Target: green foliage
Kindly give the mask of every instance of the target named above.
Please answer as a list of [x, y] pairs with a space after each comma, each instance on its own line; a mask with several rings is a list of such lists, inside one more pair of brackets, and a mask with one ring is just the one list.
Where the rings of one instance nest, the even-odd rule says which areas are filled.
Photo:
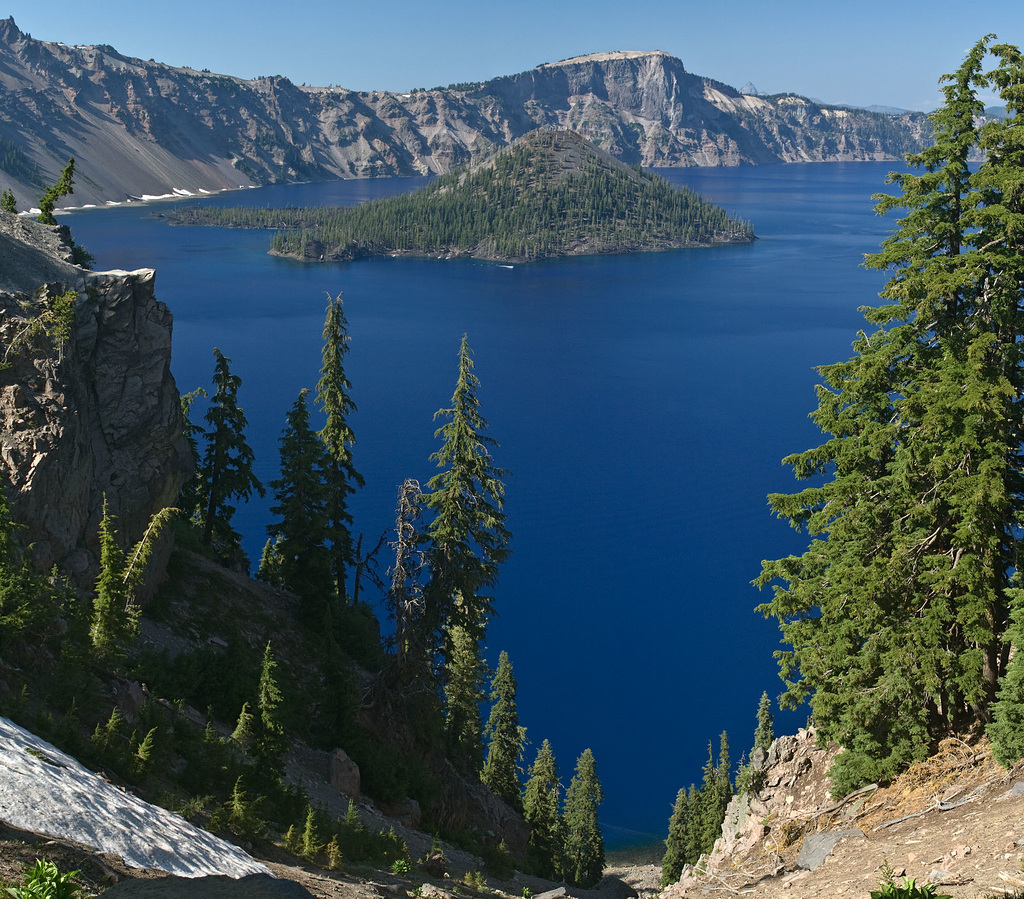
[[55, 184], [45, 190], [39, 201], [40, 212], [36, 220], [41, 223], [49, 225], [57, 225], [53, 212], [57, 201], [73, 192], [74, 181], [75, 159], [71, 157], [63, 170], [59, 178]]
[[992, 719], [985, 731], [992, 743], [993, 755], [998, 762], [1008, 768], [1012, 767], [1024, 757], [1024, 603], [1019, 602], [1018, 593], [1015, 589], [1012, 623], [1007, 636], [1016, 650], [1000, 683], [1000, 688], [992, 708]]
[[393, 874], [401, 876], [408, 875], [412, 869], [412, 865], [410, 860], [406, 858], [401, 858], [395, 860], [392, 864], [390, 869]]
[[9, 366], [9, 358], [12, 353], [27, 349], [35, 353], [48, 351], [48, 347], [40, 347], [37, 343], [38, 338], [46, 337], [56, 351], [58, 363], [62, 361], [66, 344], [70, 337], [75, 318], [74, 301], [78, 295], [72, 290], [60, 295], [48, 299], [48, 307], [28, 319], [24, 326], [8, 340], [0, 366], [0, 370]]
[[17, 213], [17, 202], [13, 192], [9, 189], [5, 189], [0, 197], [0, 211], [11, 213]]
[[210, 824], [210, 830], [224, 829], [242, 839], [251, 841], [261, 838], [266, 832], [268, 825], [261, 812], [265, 800], [261, 795], [251, 799], [243, 787], [243, 777], [239, 776], [235, 782], [229, 798], [212, 818]]
[[[191, 207], [181, 211], [183, 221], [243, 224], [254, 227], [295, 229], [275, 236], [274, 251], [309, 258], [347, 258], [401, 252], [429, 254], [466, 253], [488, 258], [532, 260], [565, 254], [581, 247], [592, 253], [754, 239], [750, 225], [730, 219], [723, 210], [686, 189], [677, 189], [656, 175], [622, 165], [585, 147], [577, 136], [539, 132], [497, 153], [488, 163], [473, 169], [459, 168], [411, 195], [392, 197], [348, 208], [233, 210]], [[582, 158], [578, 171], [565, 159], [568, 155]]]
[[282, 585], [300, 598], [302, 616], [307, 623], [320, 628], [325, 624], [329, 598], [333, 589], [331, 555], [326, 544], [328, 533], [327, 494], [325, 480], [328, 458], [321, 440], [310, 426], [306, 397], [309, 391], [302, 389], [287, 417], [287, 424], [280, 439], [280, 477], [270, 483], [277, 501], [270, 511], [281, 520], [268, 526], [267, 532], [275, 541], [269, 552], [265, 551], [260, 567], [264, 580], [274, 575]]
[[560, 801], [560, 785], [555, 757], [550, 743], [546, 738], [538, 750], [534, 763], [530, 767], [523, 797], [523, 811], [525, 820], [530, 826], [530, 834], [527, 847], [527, 861], [532, 872], [547, 879], [556, 879], [561, 875], [564, 846], [564, 835], [559, 807]]
[[[975, 45], [958, 71], [944, 79], [945, 104], [932, 116], [935, 145], [908, 158], [912, 171], [889, 176], [900, 193], [876, 196], [878, 212], [902, 211], [897, 228], [866, 264], [892, 272], [878, 306], [863, 309], [869, 329], [858, 334], [851, 360], [822, 367], [815, 422], [827, 436], [823, 444], [784, 460], [813, 485], [793, 495], [775, 494], [769, 498], [774, 511], [813, 538], [803, 555], [765, 562], [758, 585], [772, 584], [773, 598], [759, 610], [778, 619], [787, 649], [776, 654], [785, 685], [784, 708], [809, 699], [820, 737], [837, 741], [845, 749], [829, 773], [840, 796], [866, 782], [889, 779], [943, 738], [987, 720], [1007, 656], [1007, 634], [1020, 541], [1018, 524], [1024, 511], [1024, 474], [1019, 448], [1024, 419], [1020, 305], [1024, 270], [1024, 200], [1019, 183], [1024, 154], [1020, 141], [1020, 51], [985, 37]], [[995, 85], [1008, 104], [1008, 119], [975, 127], [982, 105], [976, 91]], [[998, 60], [995, 70], [982, 72], [989, 51]], [[985, 159], [974, 172], [969, 163], [979, 148]]]
[[7, 652], [22, 640], [38, 641], [54, 628], [60, 610], [53, 589], [33, 571], [29, 557], [18, 541], [19, 526], [14, 522], [5, 491], [0, 484], [0, 651]]
[[903, 882], [898, 884], [892, 881], [883, 884], [880, 889], [871, 891], [870, 895], [871, 899], [953, 899], [949, 895], [936, 893], [937, 885], [928, 883], [917, 885], [913, 878], [906, 878]]
[[143, 582], [154, 545], [164, 527], [177, 510], [172, 508], [162, 510], [153, 516], [143, 537], [128, 556], [119, 546], [114, 517], [104, 496], [102, 516], [99, 529], [100, 551], [100, 572], [97, 578], [93, 602], [93, 615], [90, 635], [95, 658], [108, 663], [118, 663], [124, 658], [127, 648], [138, 635], [140, 610], [136, 598], [137, 591]]
[[228, 501], [235, 499], [247, 500], [254, 493], [264, 497], [265, 489], [253, 472], [254, 455], [245, 439], [244, 432], [247, 422], [244, 412], [238, 405], [238, 395], [241, 379], [229, 371], [230, 359], [224, 356], [218, 348], [214, 348], [215, 368], [213, 377], [215, 390], [205, 417], [209, 427], [205, 435], [206, 446], [203, 458], [202, 479], [200, 490], [204, 545], [214, 548], [225, 561], [241, 560], [240, 536], [230, 525], [235, 509]]
[[281, 707], [283, 699], [275, 673], [278, 666], [271, 651], [271, 646], [268, 641], [264, 652], [257, 695], [256, 708], [257, 714], [252, 717], [252, 753], [254, 757], [257, 774], [263, 781], [279, 782], [284, 773], [284, 758], [287, 747], [287, 742], [281, 720]]
[[322, 364], [317, 389], [316, 403], [326, 417], [325, 427], [318, 433], [328, 454], [323, 476], [326, 499], [326, 513], [335, 591], [339, 601], [343, 603], [346, 597], [346, 569], [356, 563], [350, 528], [352, 521], [347, 502], [352, 493], [366, 483], [354, 466], [352, 449], [357, 441], [348, 419], [357, 409], [351, 397], [351, 387], [344, 370], [344, 360], [348, 350], [349, 338], [341, 294], [332, 300], [329, 295], [323, 334]]
[[603, 839], [598, 822], [598, 807], [603, 801], [603, 793], [596, 771], [596, 764], [590, 748], [584, 750], [577, 762], [575, 773], [566, 792], [564, 810], [565, 842], [563, 874], [567, 883], [584, 888], [595, 886], [602, 878], [605, 858]]
[[506, 652], [502, 651], [499, 657], [499, 664], [491, 685], [491, 710], [484, 734], [489, 740], [487, 757], [481, 777], [495, 795], [502, 799], [517, 811], [522, 811], [521, 785], [519, 781], [520, 763], [526, 740], [526, 731], [519, 723], [516, 701], [517, 685], [511, 663]]
[[666, 851], [663, 857], [660, 884], [662, 888], [677, 882], [681, 875], [683, 866], [687, 863], [687, 831], [689, 819], [688, 798], [686, 789], [679, 789], [669, 824], [668, 836], [665, 842]]
[[7, 887], [6, 892], [15, 899], [74, 899], [80, 895], [82, 889], [72, 881], [79, 871], [61, 873], [55, 864], [47, 860], [37, 859], [34, 864], [25, 870], [24, 883], [21, 887]]
[[757, 714], [757, 727], [755, 731], [753, 747], [749, 762], [741, 764], [736, 779], [735, 790], [737, 794], [756, 793], [763, 787], [764, 775], [764, 763], [774, 738], [773, 723], [770, 699], [766, 690], [760, 699]]
[[184, 434], [189, 445], [192, 470], [190, 478], [183, 486], [179, 498], [179, 507], [185, 520], [191, 523], [198, 523], [202, 518], [201, 493], [202, 489], [201, 468], [199, 449], [199, 439], [204, 433], [202, 426], [193, 423], [191, 417], [191, 408], [196, 399], [207, 396], [206, 389], [200, 387], [180, 397], [180, 401]]
[[434, 433], [445, 442], [431, 457], [443, 471], [429, 481], [424, 503], [435, 514], [426, 532], [432, 544], [428, 556], [430, 579], [425, 592], [426, 610], [422, 623], [428, 640], [440, 638], [449, 751], [456, 765], [466, 772], [479, 773], [482, 763], [479, 707], [486, 675], [480, 649], [493, 608], [491, 597], [482, 592], [496, 583], [499, 565], [510, 555], [508, 532], [503, 511], [504, 471], [493, 464], [489, 449], [497, 443], [484, 433], [488, 425], [480, 413], [477, 395], [478, 379], [473, 373], [472, 353], [465, 334], [460, 344], [458, 376], [451, 407], [439, 410], [434, 417], [450, 419]]

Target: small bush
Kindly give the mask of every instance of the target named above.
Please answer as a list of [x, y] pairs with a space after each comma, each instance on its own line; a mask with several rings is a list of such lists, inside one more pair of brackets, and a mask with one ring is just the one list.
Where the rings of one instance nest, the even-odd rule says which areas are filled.
[[80, 895], [80, 887], [73, 882], [73, 878], [80, 872], [74, 870], [63, 875], [54, 863], [38, 858], [32, 867], [26, 868], [24, 885], [20, 887], [7, 888], [8, 894], [15, 899], [72, 899]]
[[881, 889], [870, 892], [871, 899], [953, 899], [949, 895], [936, 893], [937, 885], [928, 883], [920, 885], [916, 884], [913, 878], [907, 878], [901, 883], [891, 881], [882, 884]]

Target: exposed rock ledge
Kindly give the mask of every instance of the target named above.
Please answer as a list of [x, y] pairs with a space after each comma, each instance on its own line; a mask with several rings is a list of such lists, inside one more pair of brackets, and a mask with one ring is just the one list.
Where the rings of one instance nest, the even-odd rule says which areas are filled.
[[[0, 380], [0, 482], [10, 487], [16, 518], [27, 525], [35, 564], [44, 569], [56, 564], [80, 580], [88, 580], [96, 569], [96, 534], [105, 494], [125, 541], [139, 539], [152, 513], [173, 503], [190, 470], [190, 453], [183, 435], [179, 395], [170, 371], [172, 315], [154, 296], [154, 271], [91, 273], [71, 264], [71, 242], [66, 228], [46, 226], [2, 212], [0, 216], [0, 344], [3, 364]], [[25, 327], [50, 307], [55, 297], [75, 291], [73, 327], [63, 345], [44, 333], [27, 340]]]

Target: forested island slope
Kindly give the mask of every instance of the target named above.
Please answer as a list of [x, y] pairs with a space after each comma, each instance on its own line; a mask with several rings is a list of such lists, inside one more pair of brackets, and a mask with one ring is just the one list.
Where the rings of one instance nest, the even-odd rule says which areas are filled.
[[921, 148], [930, 131], [923, 113], [888, 114], [819, 103], [791, 93], [768, 96], [745, 94], [715, 80], [688, 72], [680, 59], [660, 51], [596, 53], [474, 83], [397, 93], [296, 85], [280, 74], [246, 79], [134, 58], [106, 45], [78, 46], [35, 40], [10, 18], [0, 21], [0, 189], [12, 189], [22, 210], [29, 208], [43, 185], [52, 182], [71, 155], [85, 174], [74, 195], [79, 203], [121, 202], [133, 197], [216, 190], [279, 182], [440, 173], [484, 157], [538, 127], [576, 130], [622, 161], [650, 166], [706, 166], [842, 160], [894, 159]]
[[652, 251], [755, 240], [751, 225], [730, 218], [725, 211], [688, 189], [677, 189], [658, 176], [622, 163], [573, 132], [535, 131], [477, 166], [459, 169], [411, 194], [385, 198], [354, 207], [282, 208], [184, 206], [170, 216], [178, 224], [208, 224], [285, 229], [274, 237], [273, 253], [309, 261], [341, 261], [373, 256], [405, 254], [524, 261], [560, 256]]

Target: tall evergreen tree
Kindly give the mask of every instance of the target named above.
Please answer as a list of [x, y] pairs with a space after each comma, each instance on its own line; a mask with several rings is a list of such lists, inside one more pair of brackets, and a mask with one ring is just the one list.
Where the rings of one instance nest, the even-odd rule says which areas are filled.
[[603, 801], [603, 792], [596, 771], [596, 764], [592, 751], [588, 748], [582, 753], [577, 762], [575, 773], [566, 792], [564, 812], [565, 836], [565, 880], [572, 885], [588, 888], [597, 884], [603, 875], [605, 857], [603, 839], [598, 822], [598, 807]]
[[663, 857], [660, 883], [663, 888], [678, 882], [685, 864], [692, 863], [687, 856], [689, 813], [688, 795], [685, 788], [681, 788], [677, 794], [669, 824], [668, 836], [665, 841], [666, 851]]
[[184, 434], [189, 447], [192, 466], [192, 473], [189, 479], [182, 487], [178, 502], [181, 513], [186, 521], [197, 523], [202, 517], [202, 496], [204, 492], [202, 485], [202, 471], [199, 450], [199, 438], [204, 432], [201, 426], [193, 423], [191, 417], [191, 408], [196, 399], [207, 396], [206, 390], [201, 387], [181, 396], [180, 401]]
[[524, 817], [530, 828], [527, 850], [527, 859], [531, 869], [536, 875], [553, 880], [561, 876], [564, 847], [564, 836], [559, 808], [560, 788], [556, 762], [550, 742], [546, 738], [538, 750], [534, 763], [530, 767], [523, 797], [523, 807]]
[[492, 792], [518, 811], [522, 811], [521, 785], [519, 780], [520, 762], [526, 740], [526, 729], [520, 725], [516, 703], [517, 684], [507, 652], [501, 651], [496, 672], [491, 684], [490, 697], [492, 704], [488, 721], [485, 730], [485, 737], [489, 738], [487, 758], [481, 778], [490, 788]]
[[1020, 75], [1019, 59], [1005, 46], [994, 48], [1003, 61], [1004, 76], [985, 76], [982, 70], [990, 37], [974, 46], [958, 72], [945, 78], [945, 104], [932, 118], [935, 146], [907, 160], [919, 172], [890, 175], [900, 194], [878, 197], [878, 211], [904, 210], [897, 229], [867, 264], [894, 272], [882, 293], [884, 304], [864, 311], [874, 333], [860, 332], [850, 361], [824, 367], [815, 421], [830, 438], [821, 446], [787, 458], [799, 478], [824, 476], [824, 483], [794, 494], [769, 497], [775, 511], [815, 537], [805, 554], [765, 563], [758, 584], [774, 583], [774, 598], [759, 609], [778, 619], [789, 650], [778, 653], [787, 706], [809, 698], [820, 733], [844, 746], [831, 774], [838, 793], [868, 781], [888, 778], [947, 734], [985, 720], [1006, 658], [1005, 638], [1022, 507], [1020, 328], [1017, 315], [1022, 285], [1019, 200], [1020, 152], [1013, 129], [988, 130], [979, 144], [987, 157], [975, 175], [967, 165], [980, 140], [974, 120], [982, 108], [976, 89], [993, 77], [1009, 98]]
[[483, 761], [483, 748], [481, 732], [480, 706], [483, 701], [486, 678], [486, 668], [480, 657], [479, 644], [467, 627], [456, 625], [449, 630], [444, 685], [445, 709], [445, 729], [449, 757], [461, 772], [475, 776], [480, 774]]
[[177, 510], [172, 508], [164, 509], [153, 516], [142, 539], [133, 548], [130, 554], [126, 554], [119, 543], [115, 518], [109, 510], [107, 499], [104, 494], [99, 534], [100, 550], [100, 571], [96, 580], [90, 636], [94, 652], [99, 659], [105, 662], [116, 662], [123, 657], [128, 646], [138, 636], [140, 611], [136, 596], [155, 543], [162, 529]]
[[275, 541], [272, 550], [277, 566], [276, 573], [285, 587], [301, 598], [304, 617], [311, 623], [321, 624], [333, 587], [330, 553], [326, 544], [328, 533], [328, 500], [323, 476], [328, 463], [323, 443], [311, 427], [306, 403], [307, 389], [302, 389], [287, 416], [287, 424], [280, 439], [280, 477], [270, 483], [277, 501], [270, 511], [281, 519], [267, 527], [267, 532]]
[[352, 520], [348, 507], [349, 496], [358, 488], [365, 485], [364, 479], [354, 467], [352, 449], [357, 441], [348, 419], [357, 408], [350, 395], [351, 385], [344, 372], [344, 359], [348, 349], [347, 321], [343, 309], [341, 294], [332, 300], [329, 295], [323, 334], [324, 343], [316, 403], [326, 416], [326, 425], [320, 433], [329, 458], [324, 477], [327, 490], [327, 511], [334, 583], [339, 602], [346, 601], [346, 569], [355, 563], [354, 547], [350, 528]]
[[264, 651], [256, 700], [256, 713], [248, 722], [252, 752], [254, 757], [257, 776], [265, 783], [278, 782], [284, 774], [284, 759], [287, 748], [287, 743], [281, 718], [281, 707], [283, 698], [275, 673], [278, 667], [268, 641]]
[[254, 491], [261, 497], [265, 495], [265, 489], [253, 471], [254, 456], [244, 436], [247, 420], [238, 402], [238, 391], [242, 379], [229, 371], [230, 359], [224, 356], [218, 348], [214, 348], [215, 363], [214, 378], [215, 390], [205, 418], [209, 425], [203, 462], [203, 543], [208, 546], [215, 546], [227, 559], [240, 556], [240, 537], [230, 524], [236, 508], [227, 503], [233, 499], [248, 499]]
[[773, 716], [771, 710], [771, 700], [768, 693], [764, 691], [759, 702], [757, 714], [757, 725], [754, 738], [753, 749], [768, 752], [774, 740]]
[[425, 669], [428, 635], [424, 633], [424, 610], [423, 588], [420, 580], [424, 565], [423, 552], [420, 548], [419, 520], [422, 513], [421, 503], [422, 495], [419, 481], [409, 478], [399, 488], [394, 541], [390, 545], [395, 553], [395, 562], [388, 573], [390, 580], [388, 599], [395, 625], [396, 660], [400, 669], [410, 668], [414, 677]]
[[483, 433], [488, 425], [480, 413], [470, 348], [465, 334], [460, 345], [458, 376], [451, 407], [439, 410], [434, 417], [450, 419], [434, 433], [445, 442], [431, 457], [443, 471], [428, 481], [425, 504], [435, 514], [426, 532], [432, 545], [429, 554], [430, 579], [425, 592], [426, 608], [424, 630], [440, 642], [449, 744], [465, 770], [479, 772], [481, 764], [479, 705], [486, 674], [480, 648], [493, 607], [491, 597], [483, 592], [497, 583], [499, 564], [509, 556], [509, 535], [502, 510], [505, 472], [494, 465], [489, 451], [497, 442]]

